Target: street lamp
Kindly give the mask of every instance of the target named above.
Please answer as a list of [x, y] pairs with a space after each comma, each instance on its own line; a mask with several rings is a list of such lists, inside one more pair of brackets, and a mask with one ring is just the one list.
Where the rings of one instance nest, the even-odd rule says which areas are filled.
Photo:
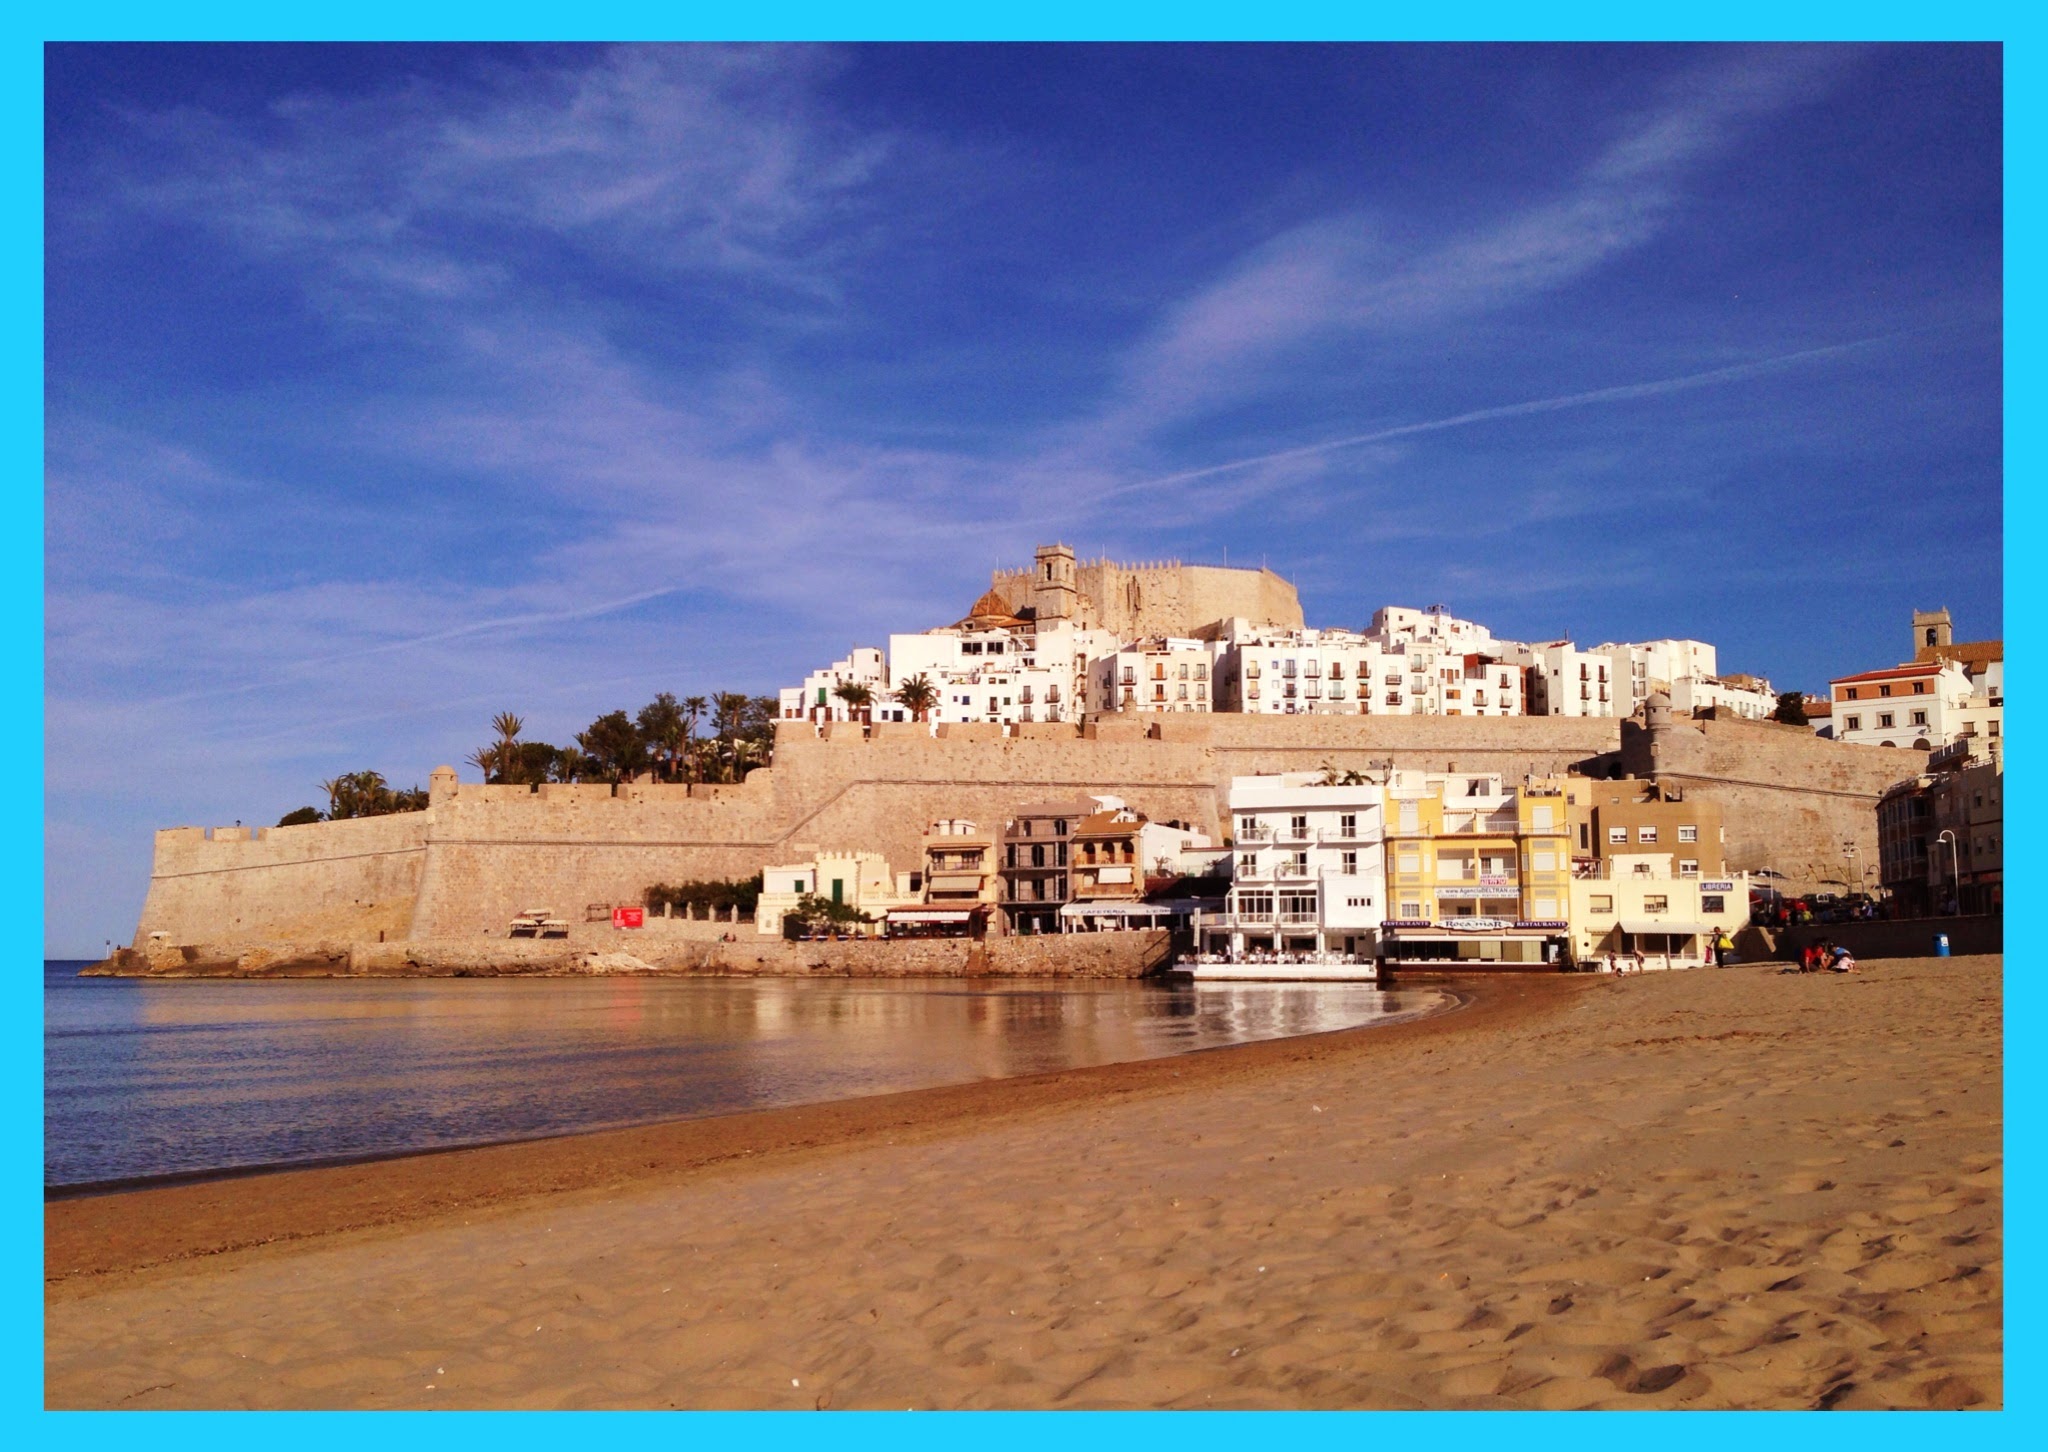
[[1960, 891], [1959, 870], [1957, 866], [1957, 837], [1951, 829], [1943, 829], [1935, 839], [1937, 844], [1946, 841], [1950, 847], [1952, 887], [1952, 900], [1954, 904], [1954, 911], [1960, 913]]
[[[1852, 867], [1859, 867], [1860, 863], [1857, 846], [1853, 840], [1844, 840], [1843, 845], [1843, 855]], [[1863, 884], [1863, 873], [1859, 870], [1856, 874], [1854, 880], [1854, 890], [1860, 891]]]

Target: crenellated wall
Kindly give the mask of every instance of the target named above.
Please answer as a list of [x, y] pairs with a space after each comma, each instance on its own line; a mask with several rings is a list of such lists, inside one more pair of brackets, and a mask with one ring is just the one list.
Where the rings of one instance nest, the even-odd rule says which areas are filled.
[[822, 849], [881, 851], [899, 869], [914, 865], [925, 825], [942, 816], [1000, 823], [1021, 800], [1112, 792], [1156, 820], [1183, 819], [1220, 840], [1230, 778], [1239, 774], [1380, 765], [1521, 775], [1658, 769], [1725, 804], [1732, 863], [1821, 859], [1852, 837], [1874, 858], [1874, 801], [1885, 784], [1920, 767], [1920, 754], [1841, 746], [1792, 729], [1732, 723], [1681, 723], [1664, 732], [1654, 751], [1642, 728], [1602, 719], [1182, 715], [1015, 727], [886, 725], [782, 726], [774, 764], [734, 786], [481, 786], [436, 771], [426, 812], [249, 832], [163, 831], [136, 944], [161, 930], [171, 941], [503, 938], [512, 915], [539, 906], [580, 924], [587, 904], [638, 903], [649, 884], [692, 878], [739, 878]]

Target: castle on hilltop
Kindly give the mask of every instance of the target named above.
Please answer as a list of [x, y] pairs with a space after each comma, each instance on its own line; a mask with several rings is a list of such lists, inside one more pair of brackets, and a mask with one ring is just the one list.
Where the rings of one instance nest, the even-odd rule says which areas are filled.
[[1058, 543], [1039, 547], [1031, 569], [993, 571], [990, 589], [1021, 617], [1041, 622], [1070, 621], [1078, 628], [1107, 630], [1125, 641], [1146, 637], [1188, 637], [1208, 626], [1233, 617], [1284, 629], [1301, 629], [1305, 622], [1295, 586], [1269, 569], [1185, 563], [1175, 560], [1129, 564], [1100, 559], [1081, 562], [1069, 546]]

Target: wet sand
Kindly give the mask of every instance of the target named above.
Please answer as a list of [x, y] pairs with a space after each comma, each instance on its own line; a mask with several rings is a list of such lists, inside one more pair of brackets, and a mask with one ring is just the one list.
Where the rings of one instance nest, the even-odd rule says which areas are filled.
[[57, 1407], [1949, 1407], [2002, 1405], [2001, 958], [1873, 961], [1857, 976], [1780, 974], [1776, 964], [1613, 979], [1526, 977], [1479, 983], [1461, 1011], [1419, 1023], [772, 1113], [54, 1203], [47, 1207], [46, 1400]]

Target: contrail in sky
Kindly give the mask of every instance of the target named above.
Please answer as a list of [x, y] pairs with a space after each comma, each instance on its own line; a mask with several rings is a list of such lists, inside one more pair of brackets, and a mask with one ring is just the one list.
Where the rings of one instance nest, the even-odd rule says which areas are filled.
[[145, 704], [152, 707], [247, 693], [276, 683], [279, 678], [288, 678], [334, 663], [402, 650], [492, 631], [585, 619], [610, 613], [683, 591], [683, 585], [665, 587], [569, 610], [526, 613], [474, 621], [433, 632], [387, 641], [346, 651], [284, 663], [272, 676], [232, 686], [191, 691], [153, 699]]
[[1476, 410], [1439, 419], [1396, 426], [1121, 485], [1103, 492], [1112, 495], [1176, 484], [1282, 461], [1313, 456], [1370, 443], [1467, 426], [1471, 424], [1685, 391], [1744, 379], [1801, 362], [1835, 356], [1887, 342], [1903, 334], [1893, 333], [1840, 344], [1820, 347], [1688, 375]]

